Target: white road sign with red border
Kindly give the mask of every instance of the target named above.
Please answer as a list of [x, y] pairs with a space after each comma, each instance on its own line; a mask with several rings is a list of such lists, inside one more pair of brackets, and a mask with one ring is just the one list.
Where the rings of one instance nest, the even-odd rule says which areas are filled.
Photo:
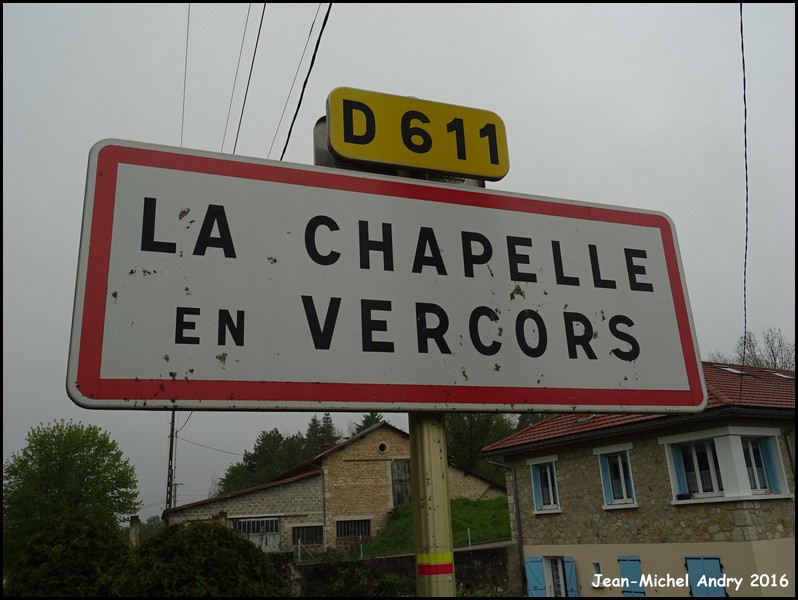
[[82, 407], [122, 409], [377, 411], [491, 411], [690, 412], [704, 409], [706, 394], [675, 231], [671, 220], [662, 213], [292, 164], [118, 140], [104, 140], [90, 151], [67, 380], [68, 396]]

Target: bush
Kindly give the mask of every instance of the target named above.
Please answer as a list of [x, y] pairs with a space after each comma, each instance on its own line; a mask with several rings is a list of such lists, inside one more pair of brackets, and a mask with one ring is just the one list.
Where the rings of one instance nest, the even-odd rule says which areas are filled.
[[321, 589], [309, 590], [305, 595], [329, 597], [396, 597], [399, 579], [396, 575], [380, 572], [379, 567], [379, 561], [374, 558], [363, 560], [328, 547], [319, 562], [310, 567], [315, 575], [312, 579], [319, 582]]
[[41, 532], [31, 537], [12, 560], [3, 596], [29, 596], [33, 597], [106, 596], [113, 580], [125, 562], [129, 552], [127, 544], [121, 539], [118, 528], [104, 524], [77, 522], [65, 522], [48, 531]]
[[114, 584], [113, 595], [126, 596], [202, 597], [215, 596], [242, 597], [286, 595], [286, 583], [267, 554], [241, 535], [217, 522], [193, 522], [168, 526], [153, 537], [141, 543], [124, 572]]

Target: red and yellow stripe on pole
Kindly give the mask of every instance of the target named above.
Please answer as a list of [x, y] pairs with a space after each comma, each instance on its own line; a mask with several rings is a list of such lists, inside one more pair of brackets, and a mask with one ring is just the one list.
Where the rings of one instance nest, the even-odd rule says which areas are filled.
[[420, 553], [416, 555], [417, 572], [418, 576], [452, 575], [454, 571], [453, 560], [453, 552], [438, 552], [436, 553]]

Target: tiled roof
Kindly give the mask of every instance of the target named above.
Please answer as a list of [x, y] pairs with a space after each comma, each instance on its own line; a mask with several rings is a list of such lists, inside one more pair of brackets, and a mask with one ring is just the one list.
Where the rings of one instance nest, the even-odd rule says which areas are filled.
[[[726, 407], [733, 407], [770, 410], [795, 410], [795, 372], [789, 371], [705, 362], [703, 369], [708, 398], [705, 412]], [[673, 416], [673, 413], [662, 414], [656, 413], [635, 414], [625, 413], [567, 413], [554, 415], [483, 448], [482, 453], [493, 454], [530, 445], [608, 429], [634, 425]]]

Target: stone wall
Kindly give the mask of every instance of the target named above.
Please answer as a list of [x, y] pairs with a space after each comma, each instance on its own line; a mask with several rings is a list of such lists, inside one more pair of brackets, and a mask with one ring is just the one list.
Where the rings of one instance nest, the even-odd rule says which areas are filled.
[[[658, 436], [671, 435], [677, 431], [660, 431], [655, 435], [650, 433], [576, 444], [554, 450], [542, 451], [538, 455], [557, 454], [556, 473], [561, 511], [551, 514], [535, 514], [530, 468], [525, 462], [525, 457], [513, 459], [511, 463], [517, 471], [524, 544], [561, 545], [567, 544], [713, 542], [752, 541], [795, 536], [794, 499], [786, 498], [767, 500], [733, 500], [674, 505], [671, 501], [672, 495], [665, 450], [657, 441]], [[593, 447], [630, 441], [634, 446], [629, 452], [637, 506], [632, 508], [603, 509], [603, 494], [598, 459], [593, 453]], [[511, 526], [515, 530], [514, 502], [510, 502]], [[786, 468], [789, 486], [794, 489], [791, 469]], [[509, 495], [512, 499], [512, 490], [508, 476]], [[745, 426], [765, 424], [746, 422]]]
[[376, 536], [386, 524], [394, 507], [391, 468], [391, 462], [397, 459], [410, 460], [409, 437], [390, 427], [381, 427], [360, 439], [331, 454], [324, 462], [324, 499], [326, 506], [325, 538], [331, 546], [336, 544], [336, 522], [340, 520], [356, 520], [367, 519], [371, 521], [371, 535]]

